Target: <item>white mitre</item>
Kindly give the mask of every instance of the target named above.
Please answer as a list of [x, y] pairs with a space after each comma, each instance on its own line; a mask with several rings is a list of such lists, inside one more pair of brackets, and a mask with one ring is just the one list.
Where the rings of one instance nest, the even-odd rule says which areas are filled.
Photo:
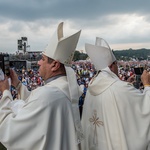
[[79, 88], [74, 70], [70, 67], [71, 65], [72, 59], [76, 48], [81, 31], [81, 30], [74, 34], [68, 37], [64, 37], [63, 34], [63, 22], [61, 22], [58, 26], [57, 30], [55, 32], [51, 38], [49, 45], [46, 48], [42, 53], [48, 57], [53, 59], [56, 60], [57, 60], [63, 64], [64, 64], [66, 72], [69, 88], [70, 95], [70, 99], [72, 104], [73, 112], [73, 117], [75, 125], [76, 132], [77, 144], [81, 142], [82, 139], [83, 141], [83, 131], [81, 125], [79, 111], [78, 105], [79, 97], [81, 95], [79, 92]]
[[88, 55], [96, 68], [96, 70], [101, 70], [107, 67], [113, 63], [115, 60], [116, 62], [116, 59], [113, 53], [108, 44], [104, 39], [97, 37], [96, 36], [96, 40], [95, 45], [87, 44], [86, 42], [85, 47], [85, 49]]
[[81, 30], [74, 34], [69, 36], [70, 37], [64, 37], [63, 34], [63, 22], [61, 22], [58, 26], [57, 30], [55, 32], [52, 37], [51, 36], [50, 42], [44, 51], [43, 54], [55, 60], [57, 60], [66, 66], [70, 66], [71, 64], [72, 59], [74, 54], [74, 52], [76, 48], [81, 31]]

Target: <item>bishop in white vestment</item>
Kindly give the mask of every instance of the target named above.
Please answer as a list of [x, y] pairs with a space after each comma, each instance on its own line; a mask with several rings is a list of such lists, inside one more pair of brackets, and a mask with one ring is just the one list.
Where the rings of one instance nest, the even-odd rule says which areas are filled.
[[82, 143], [82, 150], [147, 150], [150, 142], [150, 82], [149, 84], [150, 74], [145, 70], [142, 76], [146, 82], [144, 82], [145, 88], [143, 93], [137, 89], [134, 88], [130, 83], [122, 81], [119, 79], [116, 72], [117, 70], [116, 60], [114, 56], [109, 47], [101, 46], [102, 42], [102, 38], [97, 38], [96, 45], [86, 44], [86, 50], [89, 56], [96, 67], [100, 71], [97, 76], [94, 77], [89, 84], [88, 89], [83, 108], [82, 125], [85, 135], [85, 139]]
[[[81, 127], [80, 123], [80, 119], [78, 105], [78, 101], [80, 94], [78, 90], [77, 84], [73, 70], [68, 66], [71, 62], [72, 58], [72, 53], [75, 49], [80, 35], [80, 31], [69, 37], [65, 38], [63, 36], [63, 23], [60, 23], [56, 32], [52, 38], [49, 46], [43, 51], [42, 59], [38, 62], [39, 66], [39, 72], [45, 81], [45, 85], [34, 90], [30, 93], [25, 86], [18, 83], [16, 86], [17, 76], [14, 71], [11, 71], [11, 75], [12, 83], [18, 90], [19, 94], [19, 99], [14, 101], [10, 93], [7, 79], [0, 81], [0, 89], [3, 93], [2, 99], [0, 101], [0, 142], [9, 150], [78, 150], [78, 146], [83, 136]], [[70, 74], [73, 83], [73, 87], [71, 87], [70, 82]], [[74, 88], [74, 91], [71, 89]]]

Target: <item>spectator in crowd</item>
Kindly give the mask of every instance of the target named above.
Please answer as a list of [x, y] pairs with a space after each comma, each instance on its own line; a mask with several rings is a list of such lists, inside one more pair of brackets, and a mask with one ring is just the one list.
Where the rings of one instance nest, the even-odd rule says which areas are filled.
[[80, 118], [82, 118], [82, 111], [85, 97], [85, 94], [83, 92], [79, 99], [79, 106]]
[[81, 89], [82, 93], [81, 97], [79, 99], [79, 105], [80, 115], [80, 119], [82, 116], [82, 110], [84, 103], [84, 101], [85, 97], [89, 82], [96, 72], [94, 67], [93, 64], [89, 63], [91, 62], [86, 61], [82, 61], [80, 62], [73, 62], [72, 68], [75, 70], [77, 78], [77, 81]]
[[100, 38], [96, 38], [96, 45], [85, 44], [85, 49], [95, 66], [97, 70], [99, 70], [98, 74], [91, 80], [88, 86], [88, 90], [86, 96], [83, 109], [82, 124], [85, 136], [85, 139], [82, 144], [82, 150], [147, 150], [149, 146], [150, 140], [150, 79], [150, 75], [148, 71], [144, 71], [141, 78], [144, 86], [144, 91], [142, 94], [139, 89], [135, 89], [133, 85], [128, 82], [121, 81], [118, 76], [118, 68], [116, 59], [111, 50], [107, 42]]
[[68, 37], [67, 38], [63, 36], [63, 23], [60, 23], [57, 30], [51, 38], [51, 42], [43, 52], [42, 59], [38, 62], [39, 66], [39, 72], [40, 76], [44, 79], [45, 85], [31, 91], [31, 92], [26, 89], [26, 87], [19, 82], [17, 75], [12, 69], [11, 74], [12, 84], [18, 91], [18, 96], [19, 100], [12, 101], [13, 99], [10, 92], [7, 79], [0, 81], [0, 91], [4, 93], [0, 102], [0, 141], [7, 149], [20, 150], [50, 150], [48, 149], [57, 150], [77, 150], [79, 144], [83, 137], [82, 131], [80, 123], [80, 119], [78, 107], [79, 91], [76, 80], [74, 72], [70, 67], [71, 61], [72, 56], [77, 44], [80, 35], [80, 31]]

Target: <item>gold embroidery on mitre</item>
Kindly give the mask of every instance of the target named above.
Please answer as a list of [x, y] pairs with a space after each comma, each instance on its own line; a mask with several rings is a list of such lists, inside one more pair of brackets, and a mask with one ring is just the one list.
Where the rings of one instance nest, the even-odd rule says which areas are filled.
[[64, 61], [64, 64], [69, 65], [70, 65], [73, 57], [74, 56], [74, 52], [72, 52], [70, 56], [69, 56], [67, 60]]

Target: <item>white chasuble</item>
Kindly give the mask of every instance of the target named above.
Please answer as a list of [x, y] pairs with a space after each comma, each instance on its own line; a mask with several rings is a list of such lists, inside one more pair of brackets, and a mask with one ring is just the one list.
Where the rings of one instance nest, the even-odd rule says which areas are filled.
[[[68, 84], [67, 80], [65, 76], [56, 79], [48, 83], [44, 86], [38, 88], [34, 90], [30, 93], [26, 90], [24, 86], [21, 87], [19, 95], [19, 98], [24, 101], [25, 104], [20, 103], [18, 107], [17, 104], [12, 104], [12, 97], [9, 91], [5, 90], [2, 98], [0, 101], [0, 142], [9, 150], [78, 150], [78, 146], [76, 143], [76, 134], [73, 117], [72, 105], [69, 99], [69, 93]], [[15, 112], [14, 109], [18, 109]]]
[[89, 87], [84, 104], [83, 108], [82, 125], [85, 136], [85, 139], [82, 143], [82, 150], [147, 150], [150, 140], [150, 90], [147, 90], [143, 93], [133, 87], [133, 86], [126, 82], [122, 81], [113, 73], [107, 68], [101, 72], [100, 72], [98, 76], [90, 82]]

